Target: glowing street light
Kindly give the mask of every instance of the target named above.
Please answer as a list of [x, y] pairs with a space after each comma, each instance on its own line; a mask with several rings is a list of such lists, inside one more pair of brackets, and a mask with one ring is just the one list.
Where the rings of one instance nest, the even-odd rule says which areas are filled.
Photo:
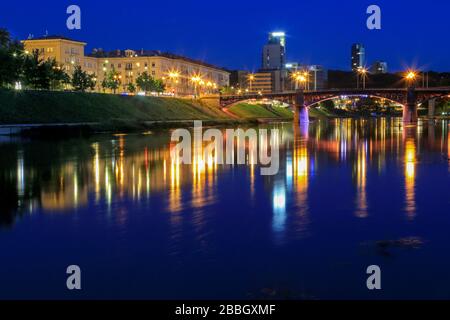
[[417, 73], [414, 71], [410, 70], [406, 73], [405, 78], [408, 85], [412, 85], [416, 79], [417, 77]]
[[180, 75], [179, 72], [175, 71], [170, 71], [168, 75], [170, 79], [178, 79]]
[[306, 90], [305, 85], [307, 81], [307, 75], [306, 77], [305, 73], [304, 73], [297, 72], [293, 73], [291, 77], [295, 81], [296, 85], [296, 89], [298, 88], [298, 84], [300, 83], [303, 84], [304, 90], [305, 88]]
[[191, 77], [191, 81], [192, 81], [194, 85], [194, 90], [196, 96], [197, 94], [197, 88], [200, 83], [201, 85], [202, 79], [203, 78], [199, 75], [195, 74]]
[[413, 71], [409, 71], [406, 76], [406, 79], [411, 81], [414, 80], [417, 76], [415, 72]]
[[[367, 88], [366, 87], [366, 78], [368, 71], [366, 68], [362, 67], [359, 67], [357, 71], [360, 76], [362, 77], [363, 81], [363, 89]], [[359, 85], [358, 86], [359, 88]]]
[[248, 76], [248, 80], [250, 84], [250, 91], [252, 91], [252, 86], [253, 82], [255, 79], [255, 75], [253, 74], [249, 74]]
[[168, 72], [168, 78], [171, 80], [172, 84], [172, 88], [174, 95], [176, 92], [176, 88], [177, 87], [173, 86], [173, 81], [176, 84], [178, 84], [179, 81], [178, 80], [180, 76], [180, 73], [178, 71], [174, 70]]

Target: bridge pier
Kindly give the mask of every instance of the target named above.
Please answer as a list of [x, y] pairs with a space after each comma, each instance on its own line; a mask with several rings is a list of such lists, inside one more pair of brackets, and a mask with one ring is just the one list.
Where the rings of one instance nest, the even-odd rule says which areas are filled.
[[414, 124], [418, 122], [417, 102], [415, 88], [413, 87], [409, 87], [408, 89], [406, 103], [403, 108], [403, 122], [407, 124]]
[[296, 93], [293, 103], [295, 112], [297, 116], [294, 118], [297, 118], [300, 123], [309, 123], [309, 109], [305, 104], [304, 98], [304, 94], [303, 90], [298, 90]]

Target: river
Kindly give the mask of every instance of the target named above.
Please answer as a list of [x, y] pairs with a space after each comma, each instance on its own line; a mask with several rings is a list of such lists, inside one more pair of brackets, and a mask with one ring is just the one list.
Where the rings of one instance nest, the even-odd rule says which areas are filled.
[[[172, 161], [170, 151], [171, 131], [92, 136], [88, 138], [45, 140], [3, 137], [0, 141], [0, 298], [5, 299], [359, 299], [450, 299], [450, 212], [449, 208], [450, 146], [449, 122], [420, 122], [418, 126], [404, 127], [399, 119], [340, 119], [303, 124], [281, 123], [260, 125], [277, 129], [280, 154], [280, 171], [274, 176], [261, 176], [258, 165], [220, 165], [213, 159], [199, 159], [189, 166]], [[77, 264], [82, 270], [82, 291], [74, 292], [66, 289], [66, 267]], [[366, 288], [367, 268], [370, 264], [381, 267], [382, 290], [371, 291]]]

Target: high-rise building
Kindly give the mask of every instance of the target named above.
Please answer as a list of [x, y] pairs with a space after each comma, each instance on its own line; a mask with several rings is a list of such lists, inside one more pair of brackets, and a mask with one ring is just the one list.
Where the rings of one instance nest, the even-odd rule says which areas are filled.
[[358, 43], [352, 45], [351, 54], [351, 65], [352, 71], [356, 71], [360, 68], [364, 68], [365, 66], [365, 49], [363, 45]]
[[378, 61], [374, 62], [371, 68], [371, 72], [374, 74], [384, 74], [388, 72], [388, 67], [387, 62], [381, 61]]
[[281, 70], [285, 68], [286, 51], [286, 47], [285, 32], [273, 32], [269, 34], [269, 39], [267, 43], [263, 48], [262, 63], [262, 70]]

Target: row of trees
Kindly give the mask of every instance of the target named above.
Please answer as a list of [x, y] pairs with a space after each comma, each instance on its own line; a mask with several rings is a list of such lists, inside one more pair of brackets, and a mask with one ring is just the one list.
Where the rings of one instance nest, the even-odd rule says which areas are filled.
[[[6, 29], [0, 29], [0, 87], [12, 88], [18, 83], [27, 88], [45, 90], [58, 90], [71, 87], [74, 90], [82, 92], [95, 89], [97, 80], [95, 75], [86, 73], [80, 66], [75, 66], [73, 73], [70, 75], [65, 71], [62, 65], [59, 65], [55, 59], [43, 60], [38, 51], [25, 53], [22, 43], [16, 40], [12, 39], [9, 33]], [[146, 72], [143, 72], [136, 80], [137, 87], [142, 91], [147, 92], [164, 92], [165, 88], [164, 83], [160, 80], [155, 79]], [[110, 90], [115, 93], [121, 84], [121, 75], [113, 69], [106, 74], [100, 86], [105, 90]], [[133, 94], [137, 89], [135, 84], [129, 83], [125, 89]]]
[[[148, 72], [144, 72], [136, 78], [136, 85], [131, 82], [127, 84], [125, 88], [128, 92], [132, 93], [136, 92], [137, 87], [142, 91], [146, 92], [154, 92], [161, 93], [165, 91], [165, 85], [162, 80], [156, 79], [149, 75]], [[109, 89], [115, 93], [122, 83], [120, 74], [112, 68], [106, 75], [101, 85], [104, 90]]]
[[22, 43], [16, 40], [12, 39], [8, 31], [4, 29], [0, 29], [0, 87], [12, 88], [18, 83], [28, 88], [34, 89], [51, 90], [57, 90], [71, 85], [74, 90], [81, 91], [95, 88], [95, 75], [90, 75], [80, 69], [82, 68], [77, 65], [71, 77], [54, 59], [43, 60], [38, 51], [29, 53], [25, 53]]

